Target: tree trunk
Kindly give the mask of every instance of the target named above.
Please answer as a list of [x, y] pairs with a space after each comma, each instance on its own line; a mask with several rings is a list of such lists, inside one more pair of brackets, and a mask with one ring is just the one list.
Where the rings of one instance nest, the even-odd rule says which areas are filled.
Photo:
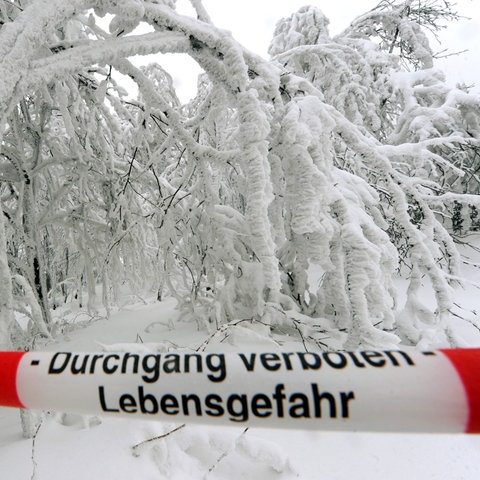
[[10, 350], [12, 347], [9, 331], [14, 319], [13, 314], [13, 305], [12, 284], [10, 270], [8, 265], [7, 254], [4, 216], [3, 210], [0, 207], [0, 350]]

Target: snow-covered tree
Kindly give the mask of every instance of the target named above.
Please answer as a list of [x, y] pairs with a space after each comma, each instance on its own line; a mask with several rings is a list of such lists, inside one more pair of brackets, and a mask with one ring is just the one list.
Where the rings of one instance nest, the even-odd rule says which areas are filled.
[[[131, 217], [136, 214], [143, 218], [143, 210], [139, 203], [139, 197], [126, 187], [134, 181], [130, 177], [134, 160], [134, 147], [129, 144], [131, 120], [132, 115], [120, 99], [123, 94], [111, 77], [111, 68], [93, 65], [58, 78], [51, 78], [40, 87], [33, 86], [14, 108], [5, 125], [1, 150], [3, 175], [2, 194], [3, 209], [7, 222], [7, 249], [11, 265], [15, 309], [31, 318], [32, 322], [24, 339], [18, 338], [21, 331], [16, 329], [15, 344], [26, 348], [37, 333], [48, 337], [51, 326], [51, 310], [60, 302], [76, 297], [81, 305], [83, 288], [87, 290], [86, 305], [90, 311], [94, 310], [97, 283], [102, 284], [103, 300], [106, 309], [123, 281], [132, 289], [144, 287], [141, 269], [146, 265], [144, 223]], [[85, 24], [74, 18], [66, 27], [58, 30], [48, 38], [50, 52], [57, 53], [63, 50], [66, 38], [86, 39]]]
[[[49, 334], [49, 307], [86, 289], [92, 309], [97, 284], [101, 284], [106, 309], [127, 279], [131, 288], [152, 288], [161, 298], [165, 290], [177, 298], [182, 314], [207, 327], [247, 318], [273, 326], [295, 327], [306, 341], [318, 343], [325, 332], [337, 338], [326, 347], [386, 347], [402, 341], [414, 344], [458, 344], [449, 326], [453, 282], [458, 276], [459, 259], [451, 235], [451, 224], [444, 219], [457, 204], [478, 208], [477, 184], [479, 97], [446, 86], [442, 74], [433, 68], [433, 56], [422, 27], [436, 26], [440, 19], [454, 17], [447, 2], [429, 1], [421, 8], [413, 1], [382, 1], [377, 8], [358, 19], [342, 34], [331, 39], [324, 14], [310, 6], [277, 23], [268, 62], [244, 49], [230, 34], [214, 26], [199, 0], [191, 1], [198, 18], [178, 14], [174, 1], [108, 0], [32, 0], [26, 3], [2, 2], [0, 40], [0, 159], [5, 170], [1, 189], [7, 249], [10, 254], [10, 273], [6, 267], [5, 250], [0, 255], [2, 288], [22, 295], [26, 313], [35, 318], [42, 334]], [[181, 106], [168, 73], [159, 64], [136, 68], [129, 57], [152, 53], [186, 53], [203, 68], [196, 99]], [[433, 312], [420, 306], [415, 291], [422, 277], [428, 278], [438, 304]], [[406, 303], [399, 306], [393, 280], [401, 260], [411, 281]], [[2, 302], [2, 339], [12, 318], [13, 295]], [[139, 89], [134, 101], [117, 84], [122, 75], [130, 77]]]
[[[387, 233], [400, 258], [411, 270], [411, 281], [418, 287], [418, 276], [425, 274], [430, 280], [437, 297], [437, 311], [428, 313], [429, 322], [438, 325], [448, 316], [450, 297], [448, 275], [458, 275], [458, 258], [454, 244], [447, 230], [452, 226], [445, 218], [451, 215], [454, 202], [476, 208], [479, 197], [472, 195], [457, 196], [452, 192], [477, 193], [465, 185], [472, 185], [472, 170], [478, 169], [478, 97], [446, 86], [443, 73], [433, 68], [433, 55], [421, 25], [439, 28], [438, 22], [445, 17], [454, 17], [448, 4], [429, 3], [403, 2], [381, 2], [378, 7], [355, 20], [345, 32], [331, 40], [327, 29], [328, 23], [322, 13], [313, 7], [306, 7], [278, 24], [270, 49], [273, 59], [289, 72], [307, 79], [319, 90], [326, 103], [342, 114], [362, 132], [361, 143], [373, 141], [373, 155], [363, 149], [341, 119], [335, 120], [331, 137], [332, 166], [364, 180], [376, 192], [373, 204], [381, 209], [380, 217], [389, 226], [380, 226], [377, 214], [371, 216], [377, 226]], [[396, 330], [403, 340], [415, 343], [420, 342], [422, 326], [417, 329], [416, 311], [410, 312], [410, 297], [405, 307], [410, 313], [408, 332], [404, 331], [404, 322], [397, 323]], [[338, 266], [324, 277], [322, 295], [334, 285], [330, 277], [338, 275], [342, 268]], [[327, 298], [333, 298], [345, 289], [333, 289]], [[349, 318], [353, 311], [341, 310], [340, 318]], [[413, 72], [406, 70], [406, 64], [416, 68]], [[413, 298], [416, 288], [412, 287], [408, 292]], [[340, 275], [340, 281], [345, 285], [345, 275]], [[347, 248], [340, 257], [343, 264]], [[347, 304], [353, 305], [347, 295]]]

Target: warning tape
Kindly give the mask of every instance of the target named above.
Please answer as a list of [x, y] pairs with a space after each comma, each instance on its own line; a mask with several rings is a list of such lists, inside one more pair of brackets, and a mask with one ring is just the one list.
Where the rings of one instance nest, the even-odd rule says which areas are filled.
[[117, 415], [173, 421], [219, 424], [250, 424], [268, 427], [333, 430], [401, 432], [451, 432], [480, 433], [480, 348], [423, 352], [405, 351], [225, 353], [173, 353], [139, 354], [135, 353], [13, 352], [0, 352], [0, 406], [105, 415]]

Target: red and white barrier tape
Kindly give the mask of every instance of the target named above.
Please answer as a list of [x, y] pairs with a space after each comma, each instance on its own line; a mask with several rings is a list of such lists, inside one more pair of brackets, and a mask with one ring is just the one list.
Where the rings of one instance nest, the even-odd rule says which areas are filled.
[[107, 414], [175, 421], [217, 424], [251, 424], [268, 427], [397, 432], [455, 432], [480, 433], [480, 348], [424, 352], [382, 351], [305, 353], [301, 352], [234, 353], [163, 353], [159, 354], [44, 352], [0, 352], [0, 406], [91, 414]]

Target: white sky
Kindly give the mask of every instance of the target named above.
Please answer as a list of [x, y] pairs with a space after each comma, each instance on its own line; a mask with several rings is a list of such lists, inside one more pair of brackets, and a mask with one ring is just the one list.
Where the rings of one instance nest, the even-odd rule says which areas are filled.
[[[254, 52], [267, 58], [267, 49], [276, 23], [280, 18], [289, 16], [303, 6], [309, 4], [318, 6], [330, 20], [330, 34], [334, 35], [341, 32], [354, 18], [376, 6], [380, 0], [332, 0], [328, 1], [310, 0], [243, 0], [239, 1], [217, 0], [203, 0], [204, 5], [216, 26], [231, 31], [234, 37], [243, 45]], [[446, 71], [450, 83], [464, 82], [469, 85], [476, 84], [474, 91], [480, 94], [480, 0], [452, 0], [461, 15], [469, 18], [448, 25], [448, 28], [440, 32], [442, 45], [434, 41], [432, 45], [434, 51], [448, 50], [454, 52], [469, 49], [467, 53], [446, 59], [437, 64]], [[187, 75], [182, 68], [182, 73], [171, 71], [180, 97], [185, 100], [194, 95], [196, 84], [196, 77], [193, 73], [193, 65], [189, 64]], [[177, 9], [188, 11], [189, 0], [177, 0]]]

